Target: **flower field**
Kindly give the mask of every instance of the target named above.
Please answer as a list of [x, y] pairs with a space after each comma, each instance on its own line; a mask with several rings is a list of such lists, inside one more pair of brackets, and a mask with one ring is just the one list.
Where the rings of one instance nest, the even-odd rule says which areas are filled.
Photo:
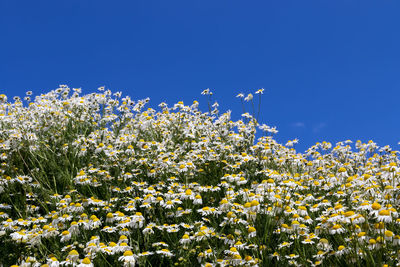
[[[61, 86], [56, 90], [33, 98], [30, 91], [23, 99], [16, 98], [12, 101], [0, 94], [0, 266], [280, 266], [400, 266], [400, 220], [398, 212], [400, 201], [400, 170], [399, 153], [388, 146], [378, 147], [372, 140], [366, 143], [345, 141], [333, 145], [328, 142], [317, 143], [304, 153], [298, 153], [292, 147], [297, 140], [281, 145], [272, 138], [277, 129], [257, 123], [256, 116], [245, 113], [242, 120], [232, 121], [230, 112], [220, 114], [217, 104], [210, 106], [209, 112], [200, 112], [197, 100], [189, 105], [179, 102], [170, 107], [165, 103], [160, 103], [158, 110], [145, 107], [149, 100], [135, 100], [102, 88], [96, 93], [81, 95], [80, 90]], [[239, 95], [244, 102], [253, 102], [253, 95]], [[256, 131], [264, 135], [256, 140]], [[202, 93], [211, 96], [209, 89]], [[261, 97], [262, 89], [255, 93]]]

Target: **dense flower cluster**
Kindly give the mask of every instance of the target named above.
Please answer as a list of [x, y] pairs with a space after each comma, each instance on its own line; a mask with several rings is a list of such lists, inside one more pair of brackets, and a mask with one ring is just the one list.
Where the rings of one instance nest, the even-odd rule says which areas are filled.
[[[389, 146], [379, 147], [373, 142], [363, 143], [358, 140], [352, 148], [351, 141], [338, 142], [334, 147], [328, 142], [318, 143], [302, 154], [291, 148], [298, 140], [289, 141], [285, 146], [277, 143], [271, 136], [277, 129], [258, 123], [252, 115], [245, 113], [242, 120], [232, 122], [229, 111], [220, 115], [215, 103], [207, 113], [199, 112], [197, 100], [188, 106], [180, 102], [169, 108], [165, 102], [159, 105], [160, 111], [145, 107], [148, 99], [136, 101], [103, 88], [97, 93], [81, 96], [80, 90], [61, 85], [58, 89], [31, 99], [31, 92], [27, 93], [24, 100], [16, 97], [11, 104], [5, 95], [0, 95], [0, 259], [4, 265], [33, 266], [169, 266], [258, 266], [282, 264], [300, 266], [333, 265], [399, 265], [400, 251], [400, 218], [398, 213], [400, 201], [400, 164], [397, 151], [393, 151]], [[264, 131], [265, 135], [255, 141], [256, 128]], [[238, 94], [245, 101], [253, 101], [253, 95]], [[212, 94], [208, 89], [203, 94]], [[255, 94], [262, 94], [262, 89]]]

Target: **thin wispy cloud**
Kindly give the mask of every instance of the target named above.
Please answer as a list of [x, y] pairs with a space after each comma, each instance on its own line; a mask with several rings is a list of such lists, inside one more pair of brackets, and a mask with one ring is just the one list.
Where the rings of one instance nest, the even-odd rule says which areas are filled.
[[321, 122], [315, 125], [313, 125], [312, 132], [315, 133], [319, 133], [322, 129], [326, 127], [328, 125], [324, 122]]
[[305, 128], [305, 123], [303, 122], [294, 122], [296, 123], [292, 123], [291, 126], [297, 128]]

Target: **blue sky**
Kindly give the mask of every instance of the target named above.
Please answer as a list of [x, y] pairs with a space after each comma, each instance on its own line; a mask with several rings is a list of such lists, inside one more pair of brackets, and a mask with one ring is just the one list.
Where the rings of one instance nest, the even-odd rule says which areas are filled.
[[22, 95], [29, 89], [38, 94], [57, 88], [59, 84], [66, 84], [89, 93], [103, 85], [114, 91], [121, 91], [134, 99], [150, 97], [152, 107], [163, 101], [172, 104], [180, 100], [189, 104], [196, 98], [206, 110], [206, 97], [199, 95], [203, 89], [211, 88], [222, 111], [232, 109], [234, 118], [239, 118], [241, 111], [240, 101], [235, 96], [240, 92], [249, 93], [265, 87], [261, 109], [261, 121], [271, 126], [277, 126], [279, 132], [276, 137], [281, 142], [299, 137], [298, 151], [302, 151], [319, 141], [373, 140], [382, 146], [389, 145], [398, 150], [400, 138], [400, 33], [400, 1], [341, 0], [329, 1], [233, 1], [96, 1], [84, 0], [56, 1], [34, 1], [0, 0], [0, 92], [9, 96]]

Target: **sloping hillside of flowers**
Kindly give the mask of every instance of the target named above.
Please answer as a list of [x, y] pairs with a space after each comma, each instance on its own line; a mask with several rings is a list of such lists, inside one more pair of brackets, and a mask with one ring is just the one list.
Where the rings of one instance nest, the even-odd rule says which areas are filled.
[[[294, 142], [283, 145], [277, 143], [272, 136], [276, 129], [261, 125], [249, 114], [243, 114], [243, 120], [232, 121], [229, 112], [220, 115], [216, 104], [206, 113], [199, 111], [197, 100], [190, 105], [180, 102], [171, 106], [161, 102], [158, 111], [145, 106], [149, 99], [136, 101], [102, 88], [96, 93], [81, 96], [79, 90], [62, 86], [56, 90], [33, 98], [28, 91], [26, 98], [11, 100], [0, 94], [0, 261], [3, 266], [171, 266], [311, 266], [364, 265], [368, 266], [399, 265], [400, 251], [400, 219], [398, 213], [400, 198], [400, 173], [398, 152], [388, 147], [379, 147], [372, 141], [366, 143], [345, 141], [332, 146], [329, 142], [318, 143], [302, 155], [290, 147]], [[256, 140], [255, 131], [264, 131], [264, 136]], [[202, 93], [210, 95], [211, 91], [206, 90]]]

